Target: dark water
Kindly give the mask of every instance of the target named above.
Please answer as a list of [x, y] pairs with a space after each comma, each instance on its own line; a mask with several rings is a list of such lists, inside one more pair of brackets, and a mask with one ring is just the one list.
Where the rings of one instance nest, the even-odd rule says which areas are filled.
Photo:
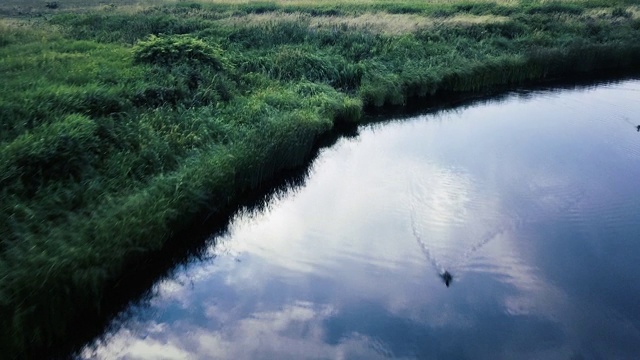
[[[575, 90], [525, 92], [466, 108], [364, 127], [356, 138], [342, 140], [319, 154], [303, 187], [293, 188], [270, 202], [266, 209], [238, 213], [225, 236], [220, 236], [208, 250], [208, 256], [177, 269], [174, 276], [157, 282], [151, 297], [126, 311], [114, 324], [112, 331], [83, 351], [81, 358], [170, 359], [365, 359], [396, 358], [497, 359], [640, 359], [640, 134], [634, 127], [640, 123], [640, 81], [628, 81]], [[448, 288], [439, 274], [446, 269], [454, 276]]]

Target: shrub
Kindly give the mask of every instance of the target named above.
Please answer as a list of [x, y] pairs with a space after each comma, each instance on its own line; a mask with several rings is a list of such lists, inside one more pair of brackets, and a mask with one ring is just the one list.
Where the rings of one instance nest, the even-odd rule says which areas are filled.
[[160, 36], [150, 35], [147, 39], [139, 42], [134, 48], [134, 60], [139, 63], [147, 63], [167, 66], [177, 63], [195, 63], [206, 64], [212, 66], [217, 70], [222, 70], [229, 65], [227, 61], [223, 56], [222, 51], [218, 46], [211, 45], [199, 39], [194, 38], [190, 36], [180, 35]]

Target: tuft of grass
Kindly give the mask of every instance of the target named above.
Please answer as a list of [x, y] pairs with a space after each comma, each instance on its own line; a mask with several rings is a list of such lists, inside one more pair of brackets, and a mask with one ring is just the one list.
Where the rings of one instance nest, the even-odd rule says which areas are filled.
[[17, 183], [19, 189], [31, 193], [51, 182], [58, 181], [67, 178], [79, 180], [85, 171], [91, 168], [92, 160], [95, 156], [95, 146], [97, 138], [97, 125], [89, 117], [74, 114], [70, 115], [55, 123], [39, 127], [36, 131], [23, 134], [4, 146], [0, 155], [0, 185], [9, 186]]
[[135, 61], [166, 66], [172, 66], [177, 63], [188, 63], [195, 62], [211, 66], [216, 70], [221, 70], [225, 67], [229, 67], [229, 62], [224, 59], [222, 52], [219, 46], [208, 44], [202, 40], [191, 37], [187, 35], [159, 36], [151, 35], [146, 39], [137, 43], [133, 50]]

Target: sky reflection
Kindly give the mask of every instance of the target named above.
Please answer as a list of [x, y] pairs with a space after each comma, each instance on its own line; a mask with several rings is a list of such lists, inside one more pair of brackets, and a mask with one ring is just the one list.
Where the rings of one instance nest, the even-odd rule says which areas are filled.
[[[130, 309], [115, 322], [112, 331], [82, 352], [81, 358], [116, 359], [377, 359], [389, 358], [502, 359], [557, 359], [638, 358], [640, 354], [640, 312], [635, 301], [640, 295], [640, 278], [636, 270], [640, 255], [636, 232], [640, 219], [640, 136], [632, 125], [640, 110], [640, 82], [629, 81], [586, 89], [517, 96], [462, 109], [364, 128], [357, 138], [341, 140], [317, 158], [303, 188], [274, 201], [264, 212], [239, 214], [210, 250], [211, 259], [190, 263], [172, 277], [157, 282], [153, 296]], [[437, 274], [446, 269], [455, 275], [451, 287], [447, 289]]]

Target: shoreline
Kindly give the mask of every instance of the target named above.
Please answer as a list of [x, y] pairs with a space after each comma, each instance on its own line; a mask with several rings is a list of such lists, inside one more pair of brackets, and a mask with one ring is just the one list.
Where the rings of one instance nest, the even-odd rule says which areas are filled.
[[[238, 210], [259, 208], [279, 193], [304, 186], [308, 175], [308, 170], [321, 150], [330, 147], [343, 136], [357, 136], [357, 127], [372, 124], [384, 123], [392, 116], [404, 117], [462, 107], [466, 107], [507, 96], [518, 90], [529, 91], [555, 91], [555, 89], [578, 89], [636, 79], [640, 74], [625, 75], [620, 72], [591, 81], [587, 78], [557, 79], [550, 82], [534, 82], [513, 88], [505, 87], [498, 92], [487, 95], [468, 96], [452, 95], [448, 98], [441, 98], [440, 102], [426, 107], [417, 105], [413, 108], [378, 109], [378, 113], [366, 114], [367, 120], [356, 127], [348, 126], [339, 130], [335, 129], [325, 135], [314, 148], [307, 162], [299, 167], [278, 173], [259, 187], [241, 195], [237, 201], [231, 204], [229, 208], [216, 213], [199, 213], [174, 236], [167, 240], [162, 249], [149, 255], [143, 263], [137, 265], [108, 287], [111, 289], [103, 308], [104, 312], [98, 321], [94, 319], [82, 332], [83, 336], [74, 336], [69, 346], [63, 347], [59, 354], [60, 358], [65, 358], [71, 350], [74, 354], [81, 351], [86, 344], [100, 337], [113, 319], [117, 315], [132, 303], [138, 302], [150, 295], [151, 286], [160, 279], [170, 276], [173, 269], [181, 265], [187, 264], [209, 246], [215, 246], [215, 237], [226, 232], [230, 220]], [[75, 328], [86, 323], [84, 319], [75, 323]], [[51, 356], [48, 348], [46, 353], [41, 354], [43, 358]]]

